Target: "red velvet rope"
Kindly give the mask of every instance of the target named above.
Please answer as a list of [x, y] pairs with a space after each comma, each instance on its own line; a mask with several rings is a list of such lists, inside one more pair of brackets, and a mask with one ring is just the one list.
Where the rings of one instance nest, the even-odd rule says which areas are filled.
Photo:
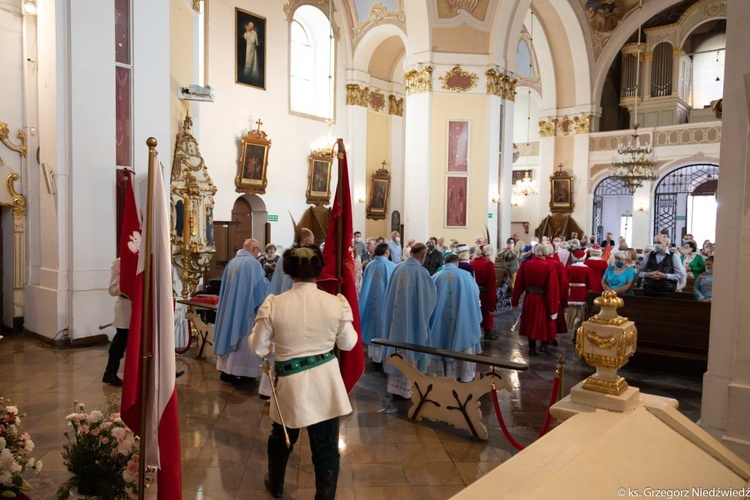
[[[510, 444], [518, 450], [520, 451], [526, 448], [517, 442], [509, 432], [503, 418], [497, 395], [497, 391], [493, 389], [491, 392], [493, 403], [498, 422], [504, 435]], [[560, 379], [556, 376], [553, 381], [552, 390], [545, 420], [541, 430], [537, 439], [541, 438], [548, 430], [551, 423], [551, 414], [549, 410], [556, 402], [559, 388]]]

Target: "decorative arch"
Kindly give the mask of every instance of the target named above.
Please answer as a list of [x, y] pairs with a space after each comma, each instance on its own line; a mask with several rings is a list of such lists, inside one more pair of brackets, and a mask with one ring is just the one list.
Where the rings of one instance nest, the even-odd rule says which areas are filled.
[[397, 26], [390, 24], [383, 24], [368, 31], [362, 38], [355, 49], [353, 57], [353, 69], [362, 74], [367, 74], [370, 62], [375, 51], [385, 40], [394, 36], [399, 37], [406, 48], [408, 49], [406, 34]]

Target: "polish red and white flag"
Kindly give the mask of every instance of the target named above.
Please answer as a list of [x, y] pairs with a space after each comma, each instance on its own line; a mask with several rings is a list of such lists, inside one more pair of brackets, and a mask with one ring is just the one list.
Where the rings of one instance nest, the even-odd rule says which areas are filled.
[[[157, 166], [153, 176], [151, 217], [144, 214], [143, 229], [140, 245], [138, 263], [131, 297], [132, 309], [124, 374], [121, 412], [123, 420], [136, 434], [140, 433], [142, 411], [145, 405], [145, 434], [140, 438], [146, 440], [145, 456], [141, 458], [147, 466], [157, 466], [157, 499], [182, 499], [182, 489], [179, 426], [175, 369], [173, 293], [172, 288], [169, 214], [163, 178], [162, 169]], [[142, 321], [144, 311], [148, 311], [148, 341], [146, 345], [142, 344]], [[148, 363], [148, 377], [144, 385], [145, 393], [141, 393], [142, 381], [142, 364], [145, 358]], [[151, 261], [148, 290], [143, 286], [146, 282], [145, 265], [147, 256]], [[152, 245], [149, 252], [146, 248], [146, 235], [150, 225]], [[120, 244], [128, 245], [130, 236], [126, 240]], [[124, 219], [128, 217], [127, 204]]]

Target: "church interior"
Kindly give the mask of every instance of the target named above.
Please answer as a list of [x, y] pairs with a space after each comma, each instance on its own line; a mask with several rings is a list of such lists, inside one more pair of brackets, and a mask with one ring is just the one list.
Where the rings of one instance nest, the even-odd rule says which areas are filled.
[[[620, 373], [644, 395], [674, 400], [703, 443], [713, 440], [738, 477], [721, 484], [749, 485], [750, 435], [750, 308], [743, 306], [750, 281], [750, 260], [743, 251], [750, 239], [750, 57], [750, 3], [745, 0], [229, 0], [0, 0], [0, 96], [0, 175], [7, 181], [0, 189], [2, 255], [0, 269], [0, 394], [20, 406], [46, 468], [32, 480], [31, 498], [50, 498], [67, 473], [59, 455], [67, 416], [75, 399], [93, 408], [115, 400], [120, 391], [99, 381], [112, 329], [113, 300], [108, 291], [111, 263], [117, 256], [125, 195], [124, 168], [144, 177], [149, 166], [148, 138], [154, 138], [171, 208], [174, 296], [185, 300], [217, 278], [246, 238], [288, 249], [305, 226], [322, 242], [331, 218], [341, 165], [330, 150], [337, 137], [344, 140], [354, 230], [374, 239], [399, 231], [403, 243], [437, 237], [471, 246], [479, 235], [498, 250], [514, 234], [528, 245], [533, 237], [582, 235], [600, 243], [609, 232], [639, 253], [663, 230], [676, 245], [687, 236], [714, 245], [716, 293], [711, 302], [624, 302], [639, 332], [637, 355]], [[341, 422], [342, 471], [337, 498], [418, 498], [483, 497], [504, 478], [531, 484], [532, 478], [500, 472], [515, 456], [541, 449], [545, 438], [521, 454], [504, 439], [487, 395], [480, 400], [489, 440], [476, 440], [445, 424], [407, 421], [408, 402], [396, 402], [388, 413], [384, 378], [369, 366], [351, 396], [354, 413]], [[177, 357], [183, 473], [184, 498], [264, 498], [265, 442], [270, 426], [266, 404], [258, 399], [257, 384], [230, 388], [220, 382], [216, 367], [192, 349]], [[528, 372], [502, 371], [512, 390], [498, 393], [510, 432], [526, 446], [535, 441], [545, 417], [558, 356], [530, 358], [513, 327], [519, 311], [501, 307], [495, 314], [497, 341], [483, 341], [484, 355], [529, 364]], [[312, 498], [315, 484], [304, 432], [284, 498]], [[566, 334], [556, 349], [567, 365], [564, 393], [593, 373]], [[552, 423], [552, 436], [562, 440], [570, 413]], [[528, 489], [499, 498], [538, 498]]]

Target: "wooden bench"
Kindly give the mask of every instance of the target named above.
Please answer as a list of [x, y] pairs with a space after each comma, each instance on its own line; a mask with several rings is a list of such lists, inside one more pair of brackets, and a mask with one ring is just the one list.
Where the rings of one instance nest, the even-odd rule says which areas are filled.
[[[674, 298], [647, 297], [643, 295], [641, 290], [636, 290], [634, 296], [620, 296], [626, 305], [617, 312], [635, 322], [638, 334], [637, 349], [633, 359], [636, 362], [643, 361], [646, 356], [668, 358], [696, 363], [705, 367], [707, 363], [710, 325], [711, 303], [696, 301], [692, 293], [682, 292], [676, 293]], [[598, 307], [593, 305], [593, 300], [599, 295], [589, 292], [588, 299], [588, 316], [598, 313]]]
[[[476, 438], [482, 440], [488, 440], [488, 431], [483, 421], [479, 398], [494, 388], [510, 391], [512, 386], [493, 369], [500, 368], [522, 371], [530, 369], [527, 364], [480, 355], [475, 355], [377, 338], [371, 341], [376, 345], [395, 348], [396, 352], [390, 355], [386, 360], [386, 364], [396, 368], [412, 383], [412, 403], [407, 416], [411, 421], [420, 421], [424, 418], [447, 423], [454, 427], [467, 430]], [[414, 351], [434, 356], [472, 362], [490, 367], [490, 371], [482, 373], [477, 372], [475, 379], [467, 384], [445, 377], [429, 376], [417, 370], [413, 362], [409, 362], [398, 350]]]

